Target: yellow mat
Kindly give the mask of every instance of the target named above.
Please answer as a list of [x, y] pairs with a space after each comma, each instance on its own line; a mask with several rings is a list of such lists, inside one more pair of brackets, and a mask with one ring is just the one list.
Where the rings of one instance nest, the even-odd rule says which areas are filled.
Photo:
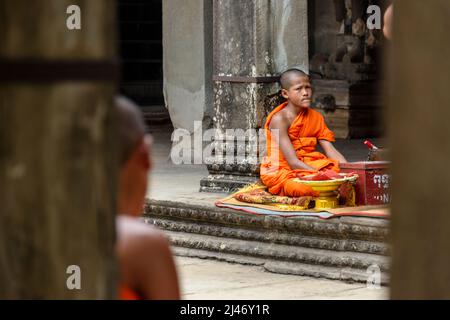
[[[312, 216], [324, 219], [341, 216], [360, 216], [382, 218], [389, 218], [389, 208], [387, 205], [371, 206], [340, 207], [335, 209], [321, 210], [309, 209], [304, 206], [299, 206], [290, 204], [276, 203], [252, 203], [240, 201], [234, 197], [238, 194], [247, 193], [252, 191], [265, 189], [265, 186], [260, 184], [257, 184], [248, 186], [229, 196], [216, 202], [216, 206], [224, 208], [228, 208], [249, 213], [261, 215], [276, 215], [288, 217], [297, 216]], [[277, 201], [276, 196], [272, 196], [275, 197], [273, 201]]]

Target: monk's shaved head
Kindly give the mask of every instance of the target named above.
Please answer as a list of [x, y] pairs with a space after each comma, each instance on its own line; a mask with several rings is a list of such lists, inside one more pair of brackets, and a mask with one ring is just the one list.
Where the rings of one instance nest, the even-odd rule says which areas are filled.
[[146, 133], [146, 128], [141, 111], [137, 105], [127, 98], [122, 96], [120, 96], [115, 98], [115, 104], [118, 116], [118, 127], [119, 131], [118, 140], [120, 159], [121, 166], [127, 161], [139, 142]]
[[288, 90], [292, 85], [292, 80], [297, 77], [305, 77], [309, 79], [309, 75], [302, 71], [298, 69], [293, 68], [285, 71], [280, 75], [280, 84], [282, 88]]

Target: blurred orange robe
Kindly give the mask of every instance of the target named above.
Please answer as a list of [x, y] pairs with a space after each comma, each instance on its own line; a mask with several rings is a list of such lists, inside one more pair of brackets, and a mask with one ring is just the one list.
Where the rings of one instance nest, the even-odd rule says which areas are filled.
[[127, 286], [123, 284], [120, 284], [119, 291], [119, 300], [143, 300], [143, 298], [135, 291], [131, 289]]
[[[261, 181], [268, 187], [268, 191], [275, 195], [296, 197], [305, 196], [316, 196], [319, 195], [308, 186], [292, 181], [296, 178], [317, 172], [313, 171], [298, 169], [292, 170], [284, 157], [282, 152], [276, 142], [272, 140], [272, 135], [269, 127], [272, 117], [287, 106], [287, 101], [273, 110], [269, 115], [265, 125], [265, 129], [267, 144], [267, 156], [264, 158], [260, 168], [260, 173]], [[317, 170], [330, 169], [339, 173], [339, 162], [328, 158], [323, 154], [315, 150], [319, 140], [327, 140], [331, 142], [335, 141], [333, 132], [328, 129], [322, 115], [309, 107], [298, 114], [287, 131], [298, 159]]]

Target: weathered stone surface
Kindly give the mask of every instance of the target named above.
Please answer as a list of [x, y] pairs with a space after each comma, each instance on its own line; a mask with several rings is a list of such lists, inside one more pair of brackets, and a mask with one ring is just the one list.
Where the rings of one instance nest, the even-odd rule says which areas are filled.
[[235, 255], [221, 252], [217, 252], [201, 250], [184, 247], [177, 247], [179, 246], [171, 248], [176, 256], [197, 258], [215, 260], [245, 265], [249, 265], [262, 266], [265, 264], [265, 259], [256, 257], [252, 257], [239, 255]]
[[263, 123], [266, 113], [264, 106], [264, 102], [267, 96], [279, 90], [276, 83], [269, 84], [243, 83], [228, 83], [220, 81], [214, 81], [214, 124], [215, 128], [225, 131], [227, 129], [256, 129], [264, 127]]
[[188, 204], [175, 202], [150, 200], [146, 206], [144, 220], [166, 231], [173, 244], [182, 255], [218, 259], [232, 262], [267, 265], [268, 270], [275, 272], [323, 277], [351, 281], [367, 281], [367, 268], [372, 265], [378, 265], [383, 273], [383, 279], [387, 279], [389, 249], [386, 243], [388, 235], [388, 221], [380, 219], [344, 217], [327, 220], [308, 217], [285, 218], [277, 216], [261, 216], [237, 212], [229, 209], [218, 208], [213, 205]]
[[[177, 232], [166, 232], [175, 247], [186, 247], [194, 250], [185, 255], [193, 257], [205, 257], [221, 259], [227, 261], [240, 263], [244, 261], [248, 264], [260, 264], [262, 260], [254, 260], [255, 257], [263, 259], [265, 268], [270, 271], [282, 273], [304, 275], [340, 280], [355, 281], [367, 281], [367, 269], [374, 265], [378, 266], [382, 273], [388, 272], [388, 259], [382, 256], [348, 252], [338, 252], [326, 250], [315, 249], [249, 241]], [[383, 278], [387, 279], [385, 274]]]
[[[221, 261], [246, 265], [262, 266], [267, 271], [282, 274], [286, 274], [319, 278], [324, 278], [332, 280], [339, 280], [349, 282], [367, 282], [367, 274], [366, 270], [358, 269], [333, 267], [327, 266], [306, 264], [302, 263], [286, 261], [272, 260], [265, 258], [261, 258], [251, 257], [246, 255], [230, 254], [222, 252], [212, 251], [208, 251], [183, 247], [173, 247], [174, 254], [178, 256], [205, 259], [211, 259]], [[381, 272], [381, 284], [385, 285], [389, 283], [389, 275], [385, 272]]]
[[267, 257], [272, 259], [306, 263], [316, 265], [357, 268], [362, 269], [366, 269], [372, 265], [378, 265], [383, 270], [388, 270], [388, 261], [386, 257], [369, 254], [344, 251], [345, 252], [319, 249], [315, 249], [279, 244], [218, 237], [201, 234], [166, 231], [173, 245], [205, 250], [260, 257]]
[[259, 173], [260, 169], [259, 165], [256, 165], [247, 161], [239, 162], [235, 161], [232, 163], [227, 163], [224, 159], [220, 161], [216, 161], [212, 164], [207, 165], [208, 170], [216, 174], [231, 175], [235, 175], [239, 174], [239, 176], [259, 177]]
[[338, 80], [316, 79], [313, 81], [314, 95], [313, 93], [314, 108], [322, 114], [328, 126], [334, 133], [336, 138], [359, 138], [379, 136], [384, 127], [380, 125], [381, 111], [381, 104], [380, 83], [372, 81], [353, 83], [347, 80]]
[[[254, 0], [236, 3], [230, 0], [219, 0], [214, 2], [214, 59], [213, 74], [223, 79], [214, 81], [214, 114], [213, 119], [214, 127], [222, 131], [229, 129], [256, 129], [263, 128], [265, 117], [268, 112], [267, 97], [278, 91], [277, 75], [286, 68], [295, 66], [308, 70], [307, 9], [307, 4], [306, 0], [292, 1]], [[240, 179], [241, 176], [253, 176], [251, 183], [256, 181], [261, 157], [259, 153], [251, 154], [248, 151], [245, 155], [255, 159], [253, 165], [246, 168], [240, 166], [224, 167], [220, 160], [215, 160], [207, 167], [211, 175], [201, 181], [201, 191], [218, 192], [230, 191], [235, 187], [244, 186], [249, 179]], [[253, 146], [252, 150], [258, 150], [262, 141], [255, 140], [250, 142]], [[271, 78], [263, 83], [258, 82], [257, 77]], [[234, 138], [225, 140], [227, 144], [234, 144]], [[226, 171], [229, 176], [215, 177], [222, 174]]]
[[[282, 261], [269, 261], [264, 264], [264, 268], [268, 271], [276, 273], [297, 275], [302, 276], [307, 276], [319, 278], [324, 278], [349, 282], [367, 282], [368, 278], [367, 269], [342, 268], [314, 265]], [[389, 276], [387, 272], [381, 272], [380, 276], [381, 284], [386, 286], [389, 282]]]
[[214, 53], [215, 57], [214, 66], [214, 73], [218, 75], [262, 76], [275, 75], [288, 67], [296, 66], [308, 70], [308, 33], [307, 0], [254, 0], [236, 3], [232, 0], [215, 0], [214, 15], [215, 22], [214, 29]]
[[150, 200], [147, 204], [145, 210], [145, 217], [184, 220], [194, 222], [212, 223], [220, 225], [241, 227], [253, 229], [272, 230], [277, 230], [290, 232], [294, 232], [303, 236], [325, 236], [336, 239], [341, 239], [350, 238], [356, 240], [363, 240], [381, 242], [386, 242], [388, 237], [389, 225], [388, 221], [383, 219], [342, 217], [327, 220], [311, 217], [296, 217], [286, 218], [277, 216], [257, 215], [237, 212], [233, 210], [215, 207], [213, 204], [209, 205], [192, 205], [184, 203], [178, 203], [174, 201], [164, 201]]
[[255, 183], [259, 180], [257, 176], [251, 177], [244, 176], [225, 174], [215, 173], [208, 176], [200, 180], [200, 192], [228, 192], [230, 193], [239, 190], [247, 185]]
[[[114, 248], [115, 236], [117, 158], [115, 118], [113, 98], [116, 93], [116, 85], [111, 78], [100, 82], [87, 79], [83, 81], [29, 81], [0, 82], [0, 229], [0, 299], [112, 299], [116, 297], [118, 275]], [[16, 1], [0, 0], [0, 60], [4, 63], [11, 59], [19, 65], [24, 61], [33, 61], [40, 69], [48, 61], [116, 61], [116, 6], [114, 2], [105, 0]], [[82, 8], [82, 31], [66, 29], [67, 9], [71, 4]], [[70, 290], [71, 276], [76, 274], [67, 267], [77, 265], [81, 272], [81, 290]]]
[[299, 235], [293, 232], [285, 232], [278, 230], [253, 230], [244, 228], [220, 226], [216, 225], [196, 222], [188, 222], [173, 220], [147, 218], [147, 222], [166, 230], [177, 232], [193, 233], [220, 237], [281, 244], [338, 251], [350, 251], [383, 255], [388, 255], [388, 250], [385, 243], [347, 239], [337, 239]]

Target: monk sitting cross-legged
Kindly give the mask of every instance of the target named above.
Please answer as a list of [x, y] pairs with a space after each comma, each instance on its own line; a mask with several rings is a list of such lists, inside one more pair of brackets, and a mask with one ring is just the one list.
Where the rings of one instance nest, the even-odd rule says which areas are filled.
[[[343, 155], [333, 147], [334, 135], [327, 127], [322, 115], [318, 112], [310, 108], [312, 95], [312, 89], [308, 75], [297, 69], [290, 69], [282, 73], [280, 80], [282, 95], [287, 101], [274, 109], [268, 116], [265, 127], [267, 142], [267, 155], [261, 165], [261, 180], [268, 188], [269, 192], [275, 195], [297, 197], [319, 195], [310, 187], [299, 183], [294, 179], [322, 171], [331, 170], [339, 173], [339, 163], [347, 162]], [[317, 143], [321, 146], [326, 155], [316, 151]]]

